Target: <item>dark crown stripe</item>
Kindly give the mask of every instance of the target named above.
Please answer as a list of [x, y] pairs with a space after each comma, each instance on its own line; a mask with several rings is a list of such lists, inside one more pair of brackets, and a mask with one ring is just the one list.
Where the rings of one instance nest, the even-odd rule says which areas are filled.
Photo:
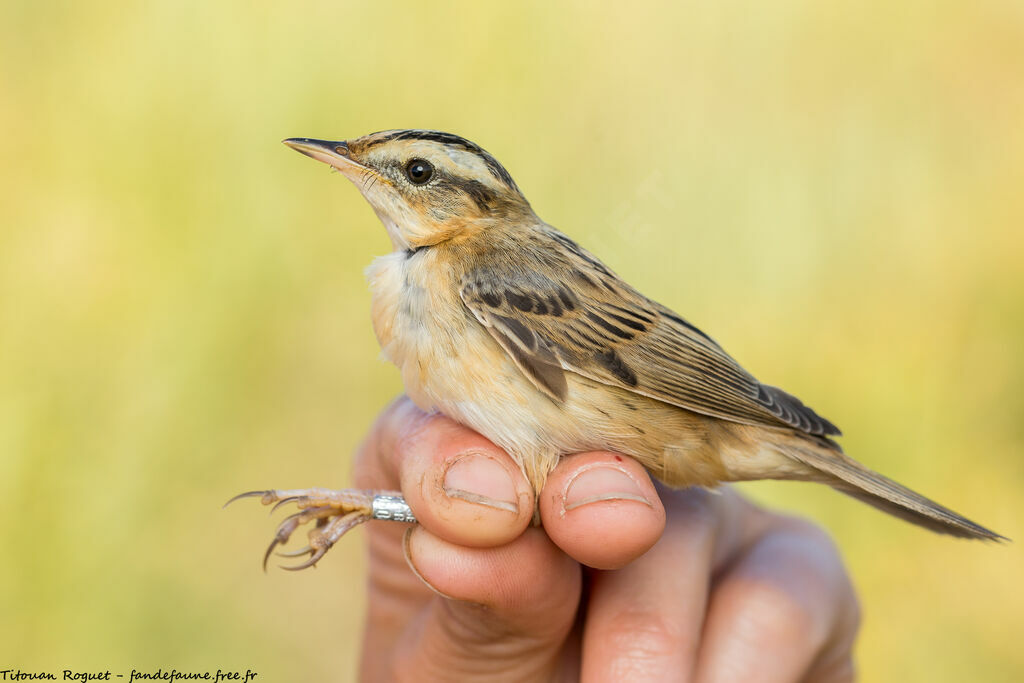
[[439, 131], [418, 130], [400, 130], [374, 134], [367, 143], [368, 148], [394, 140], [422, 140], [434, 142], [460, 148], [475, 154], [481, 158], [494, 176], [513, 190], [520, 191], [508, 172], [495, 158], [478, 145], [460, 136]]

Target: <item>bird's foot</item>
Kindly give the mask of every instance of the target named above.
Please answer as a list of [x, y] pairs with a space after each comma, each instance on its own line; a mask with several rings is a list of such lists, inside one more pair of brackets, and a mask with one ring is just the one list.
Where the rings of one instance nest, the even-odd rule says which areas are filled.
[[415, 519], [400, 493], [389, 491], [310, 489], [252, 491], [240, 494], [227, 502], [224, 506], [243, 498], [258, 497], [264, 505], [274, 505], [271, 512], [286, 504], [294, 504], [299, 510], [284, 519], [278, 527], [273, 540], [267, 549], [263, 561], [264, 570], [270, 556], [277, 546], [286, 544], [291, 536], [299, 527], [312, 522], [313, 526], [308, 533], [308, 545], [298, 550], [276, 553], [283, 557], [301, 557], [309, 554], [309, 559], [297, 565], [287, 566], [281, 565], [283, 569], [294, 571], [314, 566], [339, 539], [352, 528], [371, 519], [381, 519], [415, 523]]

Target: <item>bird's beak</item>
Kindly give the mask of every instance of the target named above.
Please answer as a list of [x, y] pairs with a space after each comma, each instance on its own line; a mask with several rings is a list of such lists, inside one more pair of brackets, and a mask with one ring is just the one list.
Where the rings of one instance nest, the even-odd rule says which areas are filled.
[[343, 172], [359, 169], [365, 171], [365, 167], [351, 159], [346, 141], [332, 141], [304, 138], [290, 138], [283, 140], [283, 143], [293, 149], [305, 155], [329, 165]]

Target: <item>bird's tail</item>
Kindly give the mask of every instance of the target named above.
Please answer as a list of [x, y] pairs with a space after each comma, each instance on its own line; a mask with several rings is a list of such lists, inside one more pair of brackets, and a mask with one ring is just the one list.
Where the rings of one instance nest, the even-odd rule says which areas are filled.
[[823, 476], [814, 479], [830, 485], [837, 490], [890, 514], [935, 532], [965, 538], [1002, 541], [1006, 538], [899, 484], [865, 467], [845, 455], [829, 440], [829, 447], [805, 440], [795, 443], [787, 439], [787, 443], [775, 446], [783, 453]]

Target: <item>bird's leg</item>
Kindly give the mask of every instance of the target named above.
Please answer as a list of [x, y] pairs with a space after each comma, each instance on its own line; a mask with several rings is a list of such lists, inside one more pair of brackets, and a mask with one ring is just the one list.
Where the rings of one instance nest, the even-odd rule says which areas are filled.
[[317, 488], [308, 489], [252, 491], [240, 494], [227, 502], [225, 506], [242, 498], [259, 497], [263, 505], [273, 505], [272, 512], [282, 505], [294, 504], [299, 510], [284, 519], [278, 527], [273, 540], [265, 553], [263, 563], [265, 570], [267, 561], [276, 547], [287, 543], [292, 534], [300, 527], [311, 522], [315, 523], [308, 533], [308, 545], [300, 550], [277, 554], [284, 557], [298, 557], [309, 555], [309, 559], [298, 565], [281, 567], [288, 570], [298, 570], [314, 566], [347, 531], [361, 523], [374, 519], [388, 520], [415, 523], [416, 519], [398, 491], [336, 490]]

